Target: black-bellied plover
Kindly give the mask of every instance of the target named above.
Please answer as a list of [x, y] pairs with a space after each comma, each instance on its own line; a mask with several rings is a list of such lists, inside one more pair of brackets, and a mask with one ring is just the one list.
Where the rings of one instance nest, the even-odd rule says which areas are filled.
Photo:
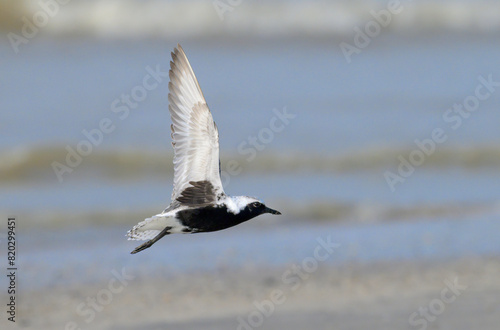
[[281, 214], [280, 212], [267, 207], [263, 202], [251, 197], [243, 196], [229, 196], [224, 193], [220, 176], [219, 143], [218, 129], [213, 119], [195, 75], [181, 46], [177, 45], [172, 54], [169, 75], [170, 79], [168, 100], [172, 123], [171, 127], [174, 152], [174, 178], [172, 198], [171, 204], [163, 212], [141, 222], [132, 228], [127, 234], [129, 240], [149, 240], [130, 252], [134, 254], [148, 248], [164, 236], [173, 233], [192, 233], [217, 231], [234, 226], [264, 213]]

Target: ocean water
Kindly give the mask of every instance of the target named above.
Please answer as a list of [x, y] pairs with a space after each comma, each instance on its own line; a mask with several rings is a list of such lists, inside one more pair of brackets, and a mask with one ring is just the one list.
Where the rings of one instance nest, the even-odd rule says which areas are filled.
[[[285, 207], [290, 206], [291, 213], [321, 204], [343, 206], [348, 209], [347, 218], [354, 217], [363, 209], [363, 218], [380, 218], [380, 210], [402, 210], [407, 217], [420, 215], [422, 209], [447, 209], [451, 212], [459, 205], [497, 213], [500, 170], [499, 94], [495, 92], [455, 128], [443, 119], [444, 112], [474, 93], [482, 77], [500, 80], [500, 45], [495, 37], [478, 39], [454, 36], [409, 42], [398, 38], [381, 36], [380, 45], [367, 49], [348, 65], [336, 43], [304, 41], [242, 45], [187, 42], [184, 47], [195, 70], [219, 128], [225, 187], [229, 193], [253, 195]], [[44, 39], [28, 45], [29, 51], [15, 55], [6, 42], [0, 45], [6, 57], [2, 69], [0, 97], [2, 116], [0, 209], [6, 213], [28, 215], [26, 223], [37, 223], [37, 217], [56, 218], [54, 214], [72, 215], [75, 221], [85, 221], [90, 213], [134, 211], [147, 214], [161, 211], [170, 201], [172, 174], [167, 88], [166, 78], [122, 118], [123, 112], [113, 112], [113, 103], [142, 83], [148, 67], [168, 71], [170, 51], [176, 44], [163, 41], [136, 42]], [[444, 143], [436, 143], [435, 152], [391, 190], [384, 175], [388, 170], [397, 175], [401, 157], [409, 161], [410, 152], [419, 149], [413, 140], [430, 140], [433, 129], [441, 129], [448, 138]], [[102, 133], [101, 144], [92, 146], [91, 154], [82, 157], [81, 164], [58, 177], [52, 166], [53, 162], [67, 165], [68, 150], [76, 150], [80, 142], [90, 140], [82, 131], [95, 131], [105, 117], [116, 127], [111, 133]], [[269, 128], [273, 119], [282, 121], [276, 113], [289, 115], [276, 133]], [[230, 175], [228, 162], [237, 163], [238, 175]], [[251, 137], [257, 137], [259, 150], [251, 145]], [[330, 207], [332, 219], [339, 209]]]
[[[270, 217], [261, 217], [245, 227], [217, 245], [216, 239], [199, 238], [219, 252], [240, 242], [236, 250], [239, 257], [227, 262], [239, 267], [237, 260], [247, 260], [252, 233], [262, 235], [260, 253], [271, 250], [273, 244], [289, 245], [291, 238], [305, 232], [309, 238], [291, 250], [281, 250], [255, 261], [259, 264], [284, 264], [299, 258], [321, 232], [332, 232], [347, 249], [340, 253], [338, 261], [354, 260], [361, 262], [403, 258], [452, 258], [469, 254], [488, 255], [500, 253], [497, 242], [500, 187], [500, 86], [493, 85], [490, 95], [477, 103], [477, 109], [464, 115], [450, 112], [454, 105], [470, 100], [484, 80], [500, 81], [500, 47], [496, 3], [486, 1], [473, 6], [467, 1], [426, 2], [403, 14], [348, 63], [339, 45], [353, 40], [352, 26], [370, 20], [369, 9], [383, 6], [338, 1], [330, 3], [344, 21], [326, 15], [314, 20], [316, 10], [301, 17], [295, 29], [281, 29], [303, 10], [315, 8], [314, 2], [294, 1], [289, 6], [281, 26], [268, 18], [285, 5], [278, 1], [248, 10], [246, 2], [221, 21], [211, 6], [194, 13], [189, 29], [181, 29], [184, 23], [158, 18], [161, 8], [198, 8], [195, 2], [147, 1], [147, 14], [135, 24], [135, 34], [118, 23], [139, 4], [129, 0], [120, 14], [106, 21], [106, 12], [116, 10], [117, 1], [76, 1], [54, 18], [44, 31], [15, 53], [5, 37], [0, 42], [0, 216], [16, 215], [31, 275], [44, 267], [38, 262], [56, 254], [61, 262], [39, 282], [50, 285], [55, 273], [63, 271], [75, 252], [81, 257], [68, 274], [79, 273], [80, 263], [102, 253], [101, 245], [90, 252], [82, 248], [109, 235], [119, 247], [102, 254], [110, 261], [133, 247], [123, 236], [128, 228], [165, 208], [170, 201], [173, 174], [167, 80], [171, 49], [180, 41], [189, 58], [219, 128], [223, 176], [226, 193], [257, 196], [284, 213], [274, 229]], [[157, 85], [124, 109], [123, 96], [137, 91], [151, 71], [158, 71]], [[414, 140], [424, 141], [433, 151], [411, 170], [401, 164], [420, 150]], [[80, 161], [68, 155], [89, 142], [88, 131], [98, 141]], [[193, 264], [181, 263], [197, 254], [198, 244], [171, 265], [176, 269], [192, 270]], [[430, 147], [428, 142], [437, 128], [447, 140]], [[111, 133], [95, 133], [104, 119], [114, 127]], [[170, 239], [177, 248], [194, 242], [183, 236]], [[55, 161], [72, 169], [58, 177], [53, 167]], [[257, 24], [247, 29], [246, 21], [267, 12]], [[386, 179], [388, 171], [400, 178], [391, 186]], [[236, 164], [238, 174], [230, 174], [229, 163]], [[146, 252], [147, 258], [160, 258], [157, 252]], [[76, 244], [77, 251], [59, 249]], [[421, 20], [430, 10], [432, 19]], [[278, 244], [274, 238], [284, 235]], [[208, 270], [210, 265], [198, 264]]]

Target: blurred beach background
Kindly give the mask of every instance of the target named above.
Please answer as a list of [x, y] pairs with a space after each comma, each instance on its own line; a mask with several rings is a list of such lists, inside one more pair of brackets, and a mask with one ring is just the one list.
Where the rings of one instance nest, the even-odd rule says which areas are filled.
[[[126, 0], [18, 1], [0, 0], [0, 217], [1, 266], [6, 269], [6, 217], [16, 216], [18, 253], [18, 327], [40, 329], [306, 329], [497, 329], [500, 319], [500, 85], [484, 81], [500, 82], [500, 3], [496, 1], [403, 1], [384, 27], [374, 17], [388, 11], [389, 1], [224, 1]], [[133, 256], [128, 253], [141, 242], [126, 241], [125, 234], [134, 224], [162, 211], [170, 202], [173, 173], [168, 104], [168, 76], [170, 53], [179, 42], [186, 51], [219, 129], [223, 178], [226, 194], [256, 196], [283, 213], [282, 217], [263, 216], [228, 230], [209, 234], [167, 236], [150, 249]], [[451, 303], [440, 294], [454, 280], [464, 287]], [[324, 261], [313, 252], [326, 240], [337, 245]], [[265, 306], [275, 289], [283, 292], [284, 302]], [[7, 279], [1, 278], [1, 305], [7, 302]], [[446, 139], [429, 144], [435, 130], [440, 130]], [[111, 290], [110, 281], [121, 283], [120, 290]], [[11, 326], [2, 310], [0, 324]]]

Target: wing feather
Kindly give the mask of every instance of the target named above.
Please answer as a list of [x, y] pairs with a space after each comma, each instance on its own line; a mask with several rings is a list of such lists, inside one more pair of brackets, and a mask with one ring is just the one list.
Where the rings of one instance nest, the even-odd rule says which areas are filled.
[[206, 198], [210, 201], [223, 192], [220, 176], [219, 145], [218, 131], [195, 75], [181, 46], [179, 44], [172, 54], [169, 75], [170, 79], [168, 100], [172, 123], [171, 128], [172, 143], [174, 150], [174, 186], [172, 194], [172, 202], [180, 202], [184, 204], [192, 204], [196, 201], [201, 200], [199, 196], [191, 203], [185, 199], [191, 194], [182, 194], [186, 190], [197, 186], [192, 182], [209, 182], [213, 188], [206, 192], [216, 195]]

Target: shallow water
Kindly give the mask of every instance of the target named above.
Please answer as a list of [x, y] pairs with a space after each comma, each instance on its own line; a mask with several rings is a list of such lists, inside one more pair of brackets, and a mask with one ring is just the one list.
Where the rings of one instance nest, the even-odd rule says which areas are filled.
[[459, 220], [446, 218], [405, 222], [388, 222], [380, 224], [344, 224], [340, 225], [322, 224], [287, 224], [287, 220], [276, 220], [270, 216], [266, 216], [223, 232], [192, 235], [173, 235], [165, 237], [152, 248], [133, 256], [128, 253], [140, 242], [126, 241], [124, 235], [127, 228], [122, 226], [73, 230], [42, 231], [35, 234], [29, 231], [18, 233], [19, 241], [22, 247], [20, 258], [21, 280], [26, 289], [87, 283], [104, 280], [109, 277], [110, 271], [124, 269], [135, 276], [148, 278], [156, 276], [176, 276], [184, 273], [201, 272], [213, 272], [235, 269], [264, 269], [276, 267], [286, 269], [293, 264], [301, 265], [304, 260], [313, 256], [320, 240], [338, 245], [332, 248], [333, 253], [324, 261], [318, 262], [322, 265], [343, 265], [353, 263], [367, 264], [379, 262], [412, 260], [423, 261], [453, 260], [462, 257], [485, 257], [500, 254], [500, 244], [497, 238], [500, 224], [495, 217], [471, 217]]

